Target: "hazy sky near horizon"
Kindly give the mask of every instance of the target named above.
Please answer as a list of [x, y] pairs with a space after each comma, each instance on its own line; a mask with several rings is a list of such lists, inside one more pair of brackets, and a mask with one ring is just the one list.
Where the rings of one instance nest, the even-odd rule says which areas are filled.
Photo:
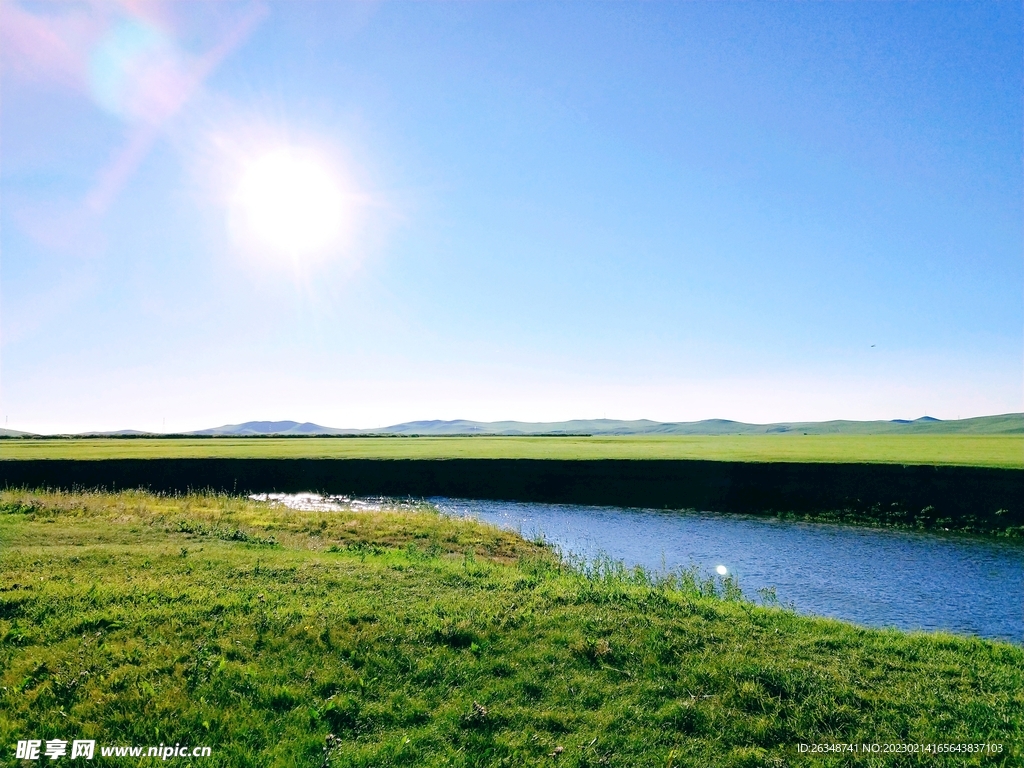
[[649, 3], [35, 2], [8, 0], [0, 9], [0, 426], [44, 432], [113, 429], [185, 430], [255, 419], [292, 419], [342, 427], [375, 427], [414, 419], [729, 418], [747, 421], [960, 417], [1024, 410], [1024, 250], [1022, 246], [1022, 12], [1020, 3]]

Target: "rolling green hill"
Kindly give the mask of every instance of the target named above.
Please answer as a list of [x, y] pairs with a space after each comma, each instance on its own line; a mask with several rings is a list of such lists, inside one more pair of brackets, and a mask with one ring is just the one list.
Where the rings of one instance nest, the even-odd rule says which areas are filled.
[[797, 422], [766, 424], [751, 424], [721, 419], [715, 419], [692, 422], [665, 423], [646, 420], [627, 421], [603, 419], [532, 423], [511, 421], [496, 422], [452, 421], [422, 421], [400, 424], [374, 431], [386, 434], [453, 435], [487, 434], [504, 435], [558, 434], [621, 435], [675, 435], [684, 436], [782, 434], [790, 433], [812, 435], [839, 434], [850, 435], [928, 434], [1024, 434], [1024, 414], [1006, 414], [951, 421], [946, 421], [924, 417], [916, 420]]
[[[461, 436], [484, 435], [523, 436], [539, 435], [648, 436], [769, 435], [774, 434], [831, 435], [885, 435], [958, 434], [989, 435], [1024, 434], [1024, 413], [1014, 413], [957, 420], [942, 420], [926, 417], [913, 420], [869, 421], [836, 420], [823, 422], [790, 422], [766, 424], [752, 424], [722, 419], [712, 419], [694, 422], [659, 422], [647, 420], [626, 421], [609, 419], [577, 420], [558, 422], [523, 422], [513, 421], [481, 422], [466, 420], [432, 420], [408, 422], [374, 429], [350, 429], [327, 427], [308, 422], [282, 421], [254, 421], [188, 432], [186, 436], [203, 437], [403, 435], [410, 436]], [[78, 437], [113, 437], [164, 436], [135, 430], [83, 434]], [[0, 436], [24, 436], [28, 433], [0, 430]]]

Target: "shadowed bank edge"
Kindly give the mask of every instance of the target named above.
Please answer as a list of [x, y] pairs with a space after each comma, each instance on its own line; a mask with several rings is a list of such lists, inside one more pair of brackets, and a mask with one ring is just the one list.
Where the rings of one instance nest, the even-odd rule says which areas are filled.
[[356, 496], [425, 497], [440, 496], [497, 500], [667, 508], [694, 508], [709, 511], [786, 514], [927, 529], [941, 529], [1024, 536], [1024, 470], [953, 466], [909, 466], [878, 464], [773, 463], [665, 460], [397, 459], [151, 459], [0, 461], [0, 485], [5, 487], [98, 488], [145, 488], [159, 492], [182, 493], [197, 488], [238, 494], [312, 491]]

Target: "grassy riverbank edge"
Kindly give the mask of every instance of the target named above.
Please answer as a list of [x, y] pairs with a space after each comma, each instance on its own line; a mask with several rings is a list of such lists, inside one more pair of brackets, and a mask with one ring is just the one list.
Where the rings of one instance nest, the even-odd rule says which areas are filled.
[[9, 749], [20, 738], [94, 738], [105, 744], [203, 743], [214, 751], [204, 764], [221, 766], [518, 765], [664, 765], [919, 764], [914, 756], [800, 755], [798, 743], [999, 743], [1003, 752], [932, 755], [929, 765], [1018, 765], [1024, 740], [1024, 648], [951, 635], [870, 630], [741, 601], [733, 584], [690, 574], [662, 580], [609, 563], [567, 564], [544, 547], [486, 525], [441, 516], [427, 506], [327, 513], [284, 511], [226, 495], [158, 496], [138, 492], [77, 494], [7, 491], [0, 498], [0, 743]]

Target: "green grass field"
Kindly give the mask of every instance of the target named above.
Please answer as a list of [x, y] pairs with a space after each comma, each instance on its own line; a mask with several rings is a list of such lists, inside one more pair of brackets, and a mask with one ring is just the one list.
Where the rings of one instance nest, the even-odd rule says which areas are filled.
[[0, 459], [85, 459], [188, 457], [285, 458], [412, 458], [665, 459], [705, 459], [727, 461], [842, 462], [983, 466], [1024, 468], [1024, 435], [981, 436], [977, 435], [751, 435], [747, 436], [593, 437], [430, 437], [294, 438], [122, 439], [0, 439]]
[[[624, 766], [953, 765], [1016, 766], [1024, 759], [1024, 648], [950, 635], [868, 630], [741, 601], [734, 585], [689, 574], [668, 580], [606, 564], [568, 565], [539, 545], [484, 525], [444, 518], [426, 506], [371, 512], [303, 513], [218, 496], [156, 497], [137, 492], [80, 495], [3, 492], [0, 496], [0, 748], [11, 751], [17, 739], [96, 739], [99, 745], [209, 745], [213, 756], [194, 763], [211, 766]], [[849, 755], [801, 756], [798, 743], [981, 743], [1001, 744], [1001, 754], [891, 755], [853, 761]], [[97, 750], [96, 765], [152, 764], [154, 760], [103, 759]]]

